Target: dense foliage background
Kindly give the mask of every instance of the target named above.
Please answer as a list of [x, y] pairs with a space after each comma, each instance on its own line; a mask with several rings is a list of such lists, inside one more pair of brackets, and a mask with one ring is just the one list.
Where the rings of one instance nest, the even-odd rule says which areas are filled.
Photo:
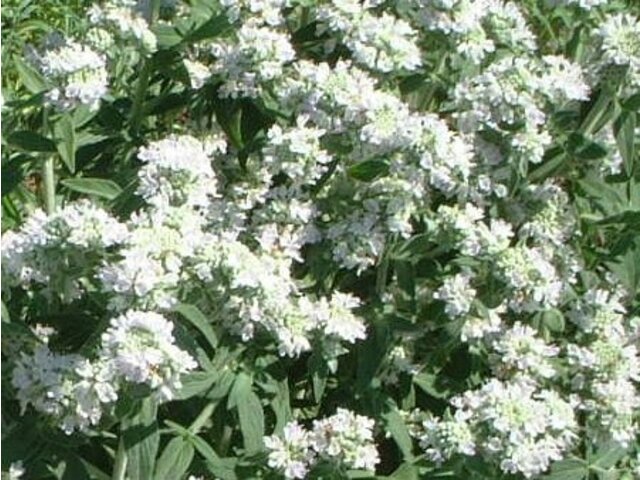
[[386, 1], [232, 0], [62, 1], [6, 0], [2, 14], [2, 478], [80, 479], [425, 478], [599, 480], [640, 478], [640, 358], [640, 177], [637, 116], [640, 109], [640, 5], [634, 0], [416, 0]]

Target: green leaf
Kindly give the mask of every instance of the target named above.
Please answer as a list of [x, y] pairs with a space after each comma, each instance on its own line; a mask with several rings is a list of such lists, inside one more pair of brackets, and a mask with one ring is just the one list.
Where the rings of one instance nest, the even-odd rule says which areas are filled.
[[155, 35], [157, 40], [157, 44], [160, 49], [167, 49], [179, 44], [182, 40], [181, 36], [175, 27], [175, 26], [167, 24], [161, 23], [163, 24], [155, 24], [152, 29]]
[[586, 462], [581, 459], [567, 459], [554, 463], [549, 474], [542, 477], [543, 479], [550, 480], [582, 480], [586, 478], [588, 474], [588, 470]]
[[241, 402], [244, 400], [245, 396], [252, 392], [252, 387], [253, 379], [251, 375], [245, 372], [240, 372], [236, 377], [227, 402], [227, 409], [230, 410], [236, 407]]
[[271, 405], [276, 417], [275, 431], [281, 431], [284, 426], [293, 417], [290, 404], [290, 394], [287, 377], [277, 383], [278, 391], [276, 395], [272, 400]]
[[37, 133], [29, 131], [18, 131], [9, 135], [6, 140], [8, 144], [29, 152], [56, 152], [56, 144], [51, 140]]
[[183, 376], [181, 380], [182, 388], [177, 392], [176, 399], [183, 400], [199, 395], [206, 391], [210, 390], [215, 382], [221, 377], [217, 372], [206, 371], [204, 372], [194, 372]]
[[439, 399], [446, 400], [449, 398], [450, 394], [449, 390], [445, 388], [439, 387], [436, 384], [438, 377], [434, 373], [423, 372], [418, 374], [413, 377], [413, 382], [426, 393], [431, 396]]
[[9, 312], [3, 300], [0, 302], [1, 308], [1, 317], [0, 315], [1, 322], [6, 323], [10, 323], [11, 321]]
[[225, 14], [221, 14], [210, 19], [203, 24], [194, 31], [187, 35], [185, 37], [181, 43], [189, 45], [203, 40], [218, 37], [231, 27]]
[[43, 91], [47, 90], [47, 86], [45, 80], [36, 70], [26, 63], [21, 60], [19, 56], [13, 56], [13, 63], [21, 81], [26, 88], [32, 93], [36, 94]]
[[418, 468], [410, 463], [405, 462], [399, 467], [387, 478], [390, 480], [419, 480], [419, 473]]
[[221, 458], [205, 440], [198, 436], [190, 437], [190, 440], [198, 452], [203, 458], [208, 468], [214, 475], [222, 480], [238, 480], [235, 470], [237, 462], [237, 458]]
[[597, 98], [586, 116], [580, 126], [580, 132], [587, 134], [591, 134], [596, 133], [610, 114], [610, 107], [612, 99], [610, 92], [603, 88], [599, 93]]
[[413, 443], [407, 427], [395, 404], [391, 406], [390, 410], [383, 414], [387, 430], [391, 435], [395, 441], [403, 455], [403, 459], [411, 461], [413, 458]]
[[262, 405], [258, 396], [251, 390], [237, 405], [241, 432], [243, 436], [245, 449], [248, 454], [252, 454], [262, 450], [263, 446], [264, 426], [264, 414]]
[[586, 160], [593, 160], [602, 158], [606, 156], [608, 152], [606, 148], [598, 143], [593, 141], [578, 133], [573, 133], [569, 135], [567, 145], [568, 149], [575, 158]]
[[627, 289], [633, 294], [640, 292], [640, 238], [636, 237], [629, 242], [624, 254], [620, 256], [617, 260], [606, 263], [609, 268], [618, 278]]
[[635, 161], [635, 140], [636, 114], [635, 112], [623, 111], [614, 124], [614, 133], [619, 150], [624, 162], [625, 171], [628, 177], [632, 177], [633, 173]]
[[590, 465], [602, 469], [609, 469], [615, 466], [627, 453], [627, 449], [624, 448], [615, 443], [611, 443], [600, 448], [598, 452], [590, 461]]
[[388, 161], [381, 159], [371, 159], [359, 162], [348, 169], [348, 173], [352, 178], [363, 181], [369, 182], [380, 176], [388, 175], [389, 165]]
[[81, 178], [71, 178], [62, 180], [61, 184], [70, 190], [77, 192], [104, 198], [111, 200], [115, 199], [122, 191], [122, 190], [118, 184], [111, 180], [96, 178], [91, 178], [83, 177]]
[[196, 306], [187, 304], [180, 304], [174, 310], [191, 323], [196, 329], [200, 331], [214, 350], [218, 345], [218, 340], [209, 320], [205, 316]]
[[160, 456], [156, 465], [155, 480], [171, 480], [180, 479], [188, 470], [194, 455], [194, 445], [188, 441], [183, 437], [174, 437], [167, 445]]
[[560, 333], [564, 331], [565, 326], [565, 322], [563, 314], [559, 310], [555, 309], [550, 309], [543, 312], [542, 317], [542, 322], [545, 327], [551, 332]]
[[155, 461], [159, 445], [159, 436], [158, 427], [156, 419], [157, 409], [157, 405], [153, 399], [147, 398], [141, 402], [141, 407], [137, 413], [132, 417], [123, 419], [123, 439], [127, 457], [127, 474], [132, 479], [139, 479], [148, 478], [150, 473], [154, 471]]
[[75, 172], [75, 163], [76, 141], [74, 124], [70, 114], [65, 114], [60, 117], [54, 125], [54, 133], [57, 144], [57, 150], [71, 174]]

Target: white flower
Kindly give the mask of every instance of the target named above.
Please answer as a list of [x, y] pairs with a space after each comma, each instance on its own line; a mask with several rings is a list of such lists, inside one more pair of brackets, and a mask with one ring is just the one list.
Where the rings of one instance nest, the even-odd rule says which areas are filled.
[[444, 283], [434, 294], [434, 298], [445, 302], [445, 313], [451, 317], [458, 317], [468, 313], [476, 294], [476, 290], [470, 286], [473, 279], [473, 274], [469, 271], [464, 271], [455, 275], [445, 278]]
[[335, 336], [350, 343], [355, 343], [357, 340], [366, 338], [366, 328], [362, 321], [351, 312], [360, 305], [360, 300], [352, 295], [334, 292], [329, 302], [323, 297], [319, 302], [311, 303], [307, 306], [310, 310], [308, 313], [314, 320], [318, 328], [323, 328], [325, 334]]
[[319, 455], [324, 456], [343, 462], [349, 468], [360, 468], [368, 470], [374, 470], [376, 464], [380, 462], [378, 453], [373, 442], [373, 431], [374, 421], [366, 417], [357, 415], [350, 411], [339, 407], [336, 414], [324, 419], [315, 421], [311, 435], [311, 444], [313, 448]]
[[199, 366], [188, 353], [175, 346], [172, 332], [174, 325], [156, 312], [129, 311], [124, 314], [111, 320], [110, 326], [102, 336], [101, 356], [105, 362], [112, 362], [116, 372], [129, 382], [139, 384], [147, 384], [160, 400], [171, 400], [181, 387], [180, 376]]
[[201, 62], [184, 59], [183, 62], [188, 73], [191, 86], [194, 89], [200, 89], [206, 82], [211, 76], [211, 72], [209, 68]]
[[295, 59], [295, 52], [287, 36], [279, 31], [269, 27], [258, 25], [257, 19], [245, 22], [237, 31], [237, 41], [229, 40], [216, 42], [211, 47], [211, 51], [216, 58], [216, 62], [212, 66], [212, 73], [219, 75], [226, 80], [218, 92], [221, 97], [234, 97], [243, 96], [256, 97], [261, 91], [263, 84], [280, 78], [283, 74], [285, 65]]
[[17, 480], [21, 479], [26, 472], [26, 470], [23, 465], [23, 461], [18, 461], [16, 462], [12, 462], [9, 469], [8, 476], [8, 480]]
[[31, 404], [35, 410], [52, 417], [67, 434], [71, 434], [75, 430], [85, 430], [91, 426], [97, 425], [102, 416], [105, 405], [113, 404], [117, 399], [118, 383], [110, 364], [100, 361], [93, 363], [79, 355], [72, 354], [62, 355], [52, 352], [46, 344], [39, 344], [34, 349], [33, 354], [22, 353], [13, 371], [12, 384], [17, 390], [16, 396], [20, 403], [22, 412]]
[[629, 65], [633, 69], [637, 71], [640, 67], [640, 22], [637, 18], [630, 14], [614, 14], [606, 17], [604, 22], [597, 31], [602, 41], [602, 55], [605, 62], [617, 65]]
[[502, 328], [502, 321], [500, 315], [506, 311], [506, 308], [503, 304], [498, 307], [493, 309], [487, 309], [486, 316], [473, 316], [467, 318], [461, 330], [460, 337], [463, 342], [467, 342], [471, 340], [475, 340], [482, 339], [492, 334], [500, 332]]
[[48, 217], [42, 210], [37, 210], [30, 215], [18, 231], [7, 231], [2, 237], [2, 277], [8, 284], [25, 286], [35, 283], [59, 288], [55, 293], [67, 293], [65, 301], [72, 300], [81, 294], [72, 276], [68, 275], [72, 264], [79, 269], [91, 267], [95, 261], [92, 257], [101, 255], [106, 248], [123, 243], [129, 237], [126, 227], [102, 209], [85, 200], [69, 204]]
[[315, 453], [310, 449], [309, 433], [295, 421], [289, 423], [284, 427], [282, 437], [274, 435], [264, 438], [265, 446], [269, 452], [268, 459], [268, 463], [269, 467], [282, 471], [286, 479], [305, 479], [310, 466], [315, 460]]
[[46, 98], [59, 109], [66, 110], [73, 108], [79, 104], [86, 105], [91, 109], [97, 109], [101, 98], [107, 93], [108, 79], [106, 68], [106, 62], [104, 56], [77, 42], [68, 39], [63, 41], [58, 45], [46, 51], [40, 56], [36, 56], [35, 61], [41, 72], [53, 88], [47, 92]]
[[537, 337], [535, 329], [517, 322], [514, 326], [499, 336], [497, 340], [493, 342], [492, 348], [499, 354], [496, 359], [499, 363], [506, 365], [507, 367], [514, 368], [524, 373], [529, 373], [545, 378], [551, 378], [557, 373], [547, 358], [554, 357], [558, 354], [560, 349], [557, 347], [548, 345], [545, 341]]
[[578, 427], [572, 406], [553, 391], [540, 389], [528, 378], [521, 376], [507, 383], [492, 379], [478, 390], [466, 392], [450, 401], [457, 408], [453, 419], [442, 420], [429, 418], [422, 424], [422, 432], [418, 432], [422, 447], [432, 461], [439, 463], [456, 454], [470, 455], [479, 454], [490, 460], [495, 460], [503, 471], [509, 473], [521, 473], [528, 478], [546, 471], [552, 461], [559, 460], [567, 450], [573, 446]]
[[143, 16], [136, 8], [136, 3], [119, 0], [110, 0], [101, 5], [96, 4], [92, 5], [88, 12], [89, 21], [93, 24], [102, 26], [108, 29], [113, 29], [121, 38], [126, 39], [133, 38], [142, 47], [143, 51], [147, 54], [153, 53], [157, 47], [157, 39], [155, 35], [151, 30], [148, 23]]
[[162, 207], [170, 205], [183, 205], [200, 206], [207, 205], [211, 197], [215, 197], [217, 193], [217, 178], [211, 166], [211, 161], [204, 144], [192, 136], [184, 135], [169, 137], [152, 143], [140, 149], [137, 157], [146, 164], [138, 172], [140, 183], [137, 192], [144, 197], [146, 201], [157, 207]]

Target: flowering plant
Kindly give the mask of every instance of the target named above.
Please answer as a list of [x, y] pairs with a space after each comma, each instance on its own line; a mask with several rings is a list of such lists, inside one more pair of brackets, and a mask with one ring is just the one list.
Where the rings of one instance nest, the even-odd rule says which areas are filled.
[[640, 477], [640, 176], [638, 122], [640, 107], [640, 8], [635, 0], [187, 0], [10, 1], [3, 7], [2, 180], [2, 478], [127, 480], [417, 478], [627, 480]]

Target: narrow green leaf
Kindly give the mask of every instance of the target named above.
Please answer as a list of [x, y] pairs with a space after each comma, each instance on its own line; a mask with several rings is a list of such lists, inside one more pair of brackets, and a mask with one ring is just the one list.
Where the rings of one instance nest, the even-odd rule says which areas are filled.
[[174, 437], [167, 445], [160, 456], [156, 465], [155, 480], [173, 480], [182, 478], [189, 468], [194, 455], [194, 445], [182, 437]]
[[3, 300], [0, 302], [1, 306], [1, 322], [5, 323], [9, 323], [11, 321], [9, 312]]
[[127, 458], [127, 474], [132, 479], [141, 479], [148, 478], [150, 473], [154, 471], [155, 461], [159, 445], [159, 433], [156, 419], [157, 409], [157, 405], [153, 399], [148, 398], [143, 400], [140, 410], [132, 417], [123, 419], [123, 437]]
[[552, 465], [550, 473], [541, 478], [548, 480], [582, 480], [587, 477], [588, 471], [586, 462], [581, 459], [567, 459], [555, 463]]
[[54, 125], [54, 133], [57, 144], [57, 150], [70, 173], [75, 173], [75, 160], [76, 144], [75, 129], [73, 120], [69, 114], [63, 114]]
[[241, 402], [245, 400], [246, 396], [252, 392], [252, 387], [253, 379], [251, 375], [245, 372], [240, 372], [235, 378], [227, 403], [227, 409], [231, 410], [237, 406]]
[[8, 135], [6, 140], [8, 144], [29, 152], [56, 152], [56, 144], [51, 140], [37, 133], [29, 131], [18, 131]]
[[389, 165], [388, 161], [381, 159], [372, 159], [359, 162], [348, 169], [348, 174], [353, 178], [362, 181], [369, 182], [381, 176], [387, 175], [389, 170]]
[[62, 180], [61, 184], [70, 190], [111, 200], [115, 199], [122, 191], [122, 190], [118, 184], [110, 180], [98, 178], [91, 178], [83, 177], [81, 178], [71, 178]]
[[207, 467], [214, 475], [222, 480], [238, 480], [238, 477], [235, 472], [235, 468], [237, 463], [237, 458], [221, 458], [205, 440], [198, 436], [193, 436], [190, 440], [198, 452], [203, 458]]
[[245, 449], [249, 455], [260, 451], [263, 447], [264, 425], [264, 414], [262, 405], [258, 396], [252, 391], [237, 404], [237, 408], [239, 417], [240, 427], [243, 436]]
[[448, 399], [450, 395], [448, 389], [440, 387], [436, 385], [437, 380], [437, 376], [434, 374], [426, 372], [423, 372], [418, 374], [413, 377], [413, 382], [419, 387], [426, 393], [436, 398], [444, 400]]
[[174, 310], [191, 323], [196, 329], [200, 331], [214, 350], [218, 345], [218, 340], [209, 320], [205, 316], [196, 306], [187, 304], [180, 304]]
[[403, 419], [395, 405], [391, 405], [391, 407], [387, 412], [383, 414], [387, 430], [395, 441], [403, 455], [404, 459], [411, 461], [413, 458], [413, 443], [407, 427]]
[[618, 118], [614, 124], [614, 129], [617, 145], [624, 162], [625, 171], [628, 177], [632, 177], [635, 163], [635, 141], [636, 113], [634, 112], [624, 111]]
[[203, 24], [194, 31], [184, 37], [182, 43], [189, 45], [207, 39], [214, 38], [224, 33], [230, 26], [227, 16], [223, 14], [221, 14], [210, 19]]
[[410, 463], [405, 462], [392, 473], [388, 478], [395, 480], [417, 480], [420, 478], [418, 468]]
[[199, 395], [211, 389], [213, 385], [221, 376], [216, 372], [206, 371], [204, 372], [194, 372], [186, 375], [181, 379], [182, 387], [177, 393], [176, 399], [183, 400]]
[[602, 158], [607, 155], [608, 152], [606, 148], [598, 143], [593, 141], [578, 133], [571, 133], [568, 138], [568, 142], [567, 146], [569, 150], [575, 158], [586, 160], [593, 160]]
[[174, 25], [166, 24], [162, 23], [153, 25], [153, 31], [156, 36], [158, 47], [161, 49], [167, 49], [179, 44], [182, 40], [182, 37], [177, 30]]
[[610, 92], [603, 88], [599, 93], [597, 98], [592, 107], [580, 125], [580, 131], [584, 134], [592, 134], [597, 132], [598, 128], [602, 123], [603, 118], [607, 117], [607, 113], [610, 109], [610, 105], [612, 100]]
[[22, 61], [20, 57], [14, 55], [13, 59], [13, 63], [21, 81], [26, 88], [32, 93], [36, 94], [47, 90], [46, 82], [40, 73], [36, 71], [33, 67]]

